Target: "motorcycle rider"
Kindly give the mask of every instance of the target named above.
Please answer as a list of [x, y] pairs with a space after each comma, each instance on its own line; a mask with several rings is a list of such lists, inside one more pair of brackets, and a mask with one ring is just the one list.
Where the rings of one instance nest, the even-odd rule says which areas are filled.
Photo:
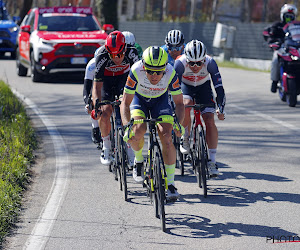
[[[290, 4], [286, 4], [281, 7], [280, 14], [281, 22], [276, 22], [274, 23], [270, 26], [264, 29], [264, 30], [268, 32], [269, 36], [265, 37], [264, 36], [265, 40], [269, 43], [273, 43], [278, 42], [280, 46], [284, 41], [285, 35], [285, 31], [284, 33], [283, 28], [286, 24], [295, 20], [297, 15], [298, 10], [297, 9], [295, 5]], [[271, 87], [271, 91], [272, 93], [276, 93], [277, 89], [277, 84], [280, 79], [280, 74], [277, 50], [274, 50], [271, 66], [271, 78], [272, 82]]]

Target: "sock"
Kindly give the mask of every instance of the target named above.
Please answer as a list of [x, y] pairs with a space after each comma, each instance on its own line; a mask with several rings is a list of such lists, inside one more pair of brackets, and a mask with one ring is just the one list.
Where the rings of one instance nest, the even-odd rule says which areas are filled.
[[175, 186], [174, 184], [175, 168], [175, 164], [169, 165], [165, 164], [166, 171], [167, 175], [167, 185], [171, 185], [171, 184]]
[[95, 128], [99, 127], [98, 121], [91, 118], [92, 127]]
[[216, 155], [217, 149], [209, 149], [209, 153], [210, 159], [213, 163], [216, 163]]
[[144, 160], [144, 158], [142, 154], [143, 148], [143, 146], [141, 149], [137, 151], [133, 150], [135, 155], [135, 161], [138, 163], [142, 163]]
[[110, 149], [111, 148], [111, 144], [110, 135], [109, 135], [105, 137], [102, 137], [103, 143], [103, 148], [109, 148]]
[[186, 128], [185, 126], [185, 130], [184, 137], [187, 138], [189, 137], [188, 125]]

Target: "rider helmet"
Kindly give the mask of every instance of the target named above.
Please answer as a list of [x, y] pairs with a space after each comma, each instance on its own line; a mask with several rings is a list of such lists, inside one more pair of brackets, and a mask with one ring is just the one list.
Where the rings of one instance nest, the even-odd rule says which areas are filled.
[[298, 11], [296, 6], [291, 4], [286, 4], [282, 6], [280, 13], [280, 17], [283, 22], [287, 23], [295, 20]]
[[166, 70], [165, 69], [168, 62], [168, 56], [166, 51], [160, 47], [156, 46], [150, 46], [143, 52], [142, 61], [144, 65], [145, 70], [160, 71]]
[[130, 45], [133, 46], [135, 45], [135, 38], [134, 34], [128, 31], [123, 31], [122, 33], [125, 37], [125, 43]]
[[178, 47], [182, 45], [183, 45], [184, 41], [184, 37], [183, 33], [179, 30], [172, 30], [170, 31], [169, 31], [165, 39], [165, 43], [167, 46], [174, 47]]
[[195, 62], [202, 61], [205, 59], [206, 53], [206, 48], [204, 44], [200, 41], [196, 40], [193, 40], [188, 43], [187, 43], [185, 47], [184, 52], [188, 61]]
[[111, 54], [116, 55], [123, 53], [124, 53], [125, 49], [126, 49], [125, 38], [121, 31], [114, 31], [110, 33], [106, 39], [105, 46], [106, 50]]

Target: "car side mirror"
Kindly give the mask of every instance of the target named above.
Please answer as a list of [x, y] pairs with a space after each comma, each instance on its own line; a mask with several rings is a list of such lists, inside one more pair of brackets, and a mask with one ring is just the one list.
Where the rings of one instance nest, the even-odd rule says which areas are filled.
[[21, 32], [25, 32], [30, 33], [31, 31], [31, 26], [29, 25], [24, 25], [20, 27], [21, 31]]
[[20, 19], [20, 17], [18, 16], [13, 16], [13, 20], [16, 24]]

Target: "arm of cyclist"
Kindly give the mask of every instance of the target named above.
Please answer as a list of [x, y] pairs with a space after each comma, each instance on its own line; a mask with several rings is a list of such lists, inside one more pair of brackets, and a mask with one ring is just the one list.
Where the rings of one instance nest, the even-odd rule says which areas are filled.
[[83, 92], [83, 98], [85, 105], [85, 109], [86, 113], [90, 114], [92, 110], [91, 99], [91, 91], [93, 83], [94, 74], [95, 70], [95, 58], [92, 58], [89, 62], [86, 67], [84, 79]]
[[[135, 92], [137, 84], [137, 81], [132, 72], [130, 71], [129, 75], [128, 75], [123, 94], [122, 102], [120, 106], [120, 110], [122, 122], [125, 125], [129, 123], [131, 119], [130, 109], [130, 105], [134, 97]], [[125, 128], [123, 140], [127, 142], [133, 134], [131, 132], [129, 136], [128, 134], [129, 130], [128, 126], [127, 128]]]
[[225, 111], [224, 111], [226, 100], [225, 92], [223, 87], [221, 75], [218, 68], [217, 64], [214, 59], [210, 58], [210, 60], [207, 67], [209, 73], [210, 73], [213, 83], [215, 90], [217, 94], [216, 101], [218, 106], [217, 115], [219, 120], [224, 120], [225, 118]]
[[175, 111], [177, 119], [179, 124], [174, 124], [174, 127], [176, 136], [180, 137], [182, 133], [183, 135], [184, 133], [184, 127], [180, 124], [182, 124], [184, 119], [185, 109], [183, 102], [183, 95], [180, 87], [178, 75], [177, 75], [175, 70], [173, 70], [173, 76], [170, 82], [169, 86], [169, 90], [173, 98], [173, 100], [175, 104]]

